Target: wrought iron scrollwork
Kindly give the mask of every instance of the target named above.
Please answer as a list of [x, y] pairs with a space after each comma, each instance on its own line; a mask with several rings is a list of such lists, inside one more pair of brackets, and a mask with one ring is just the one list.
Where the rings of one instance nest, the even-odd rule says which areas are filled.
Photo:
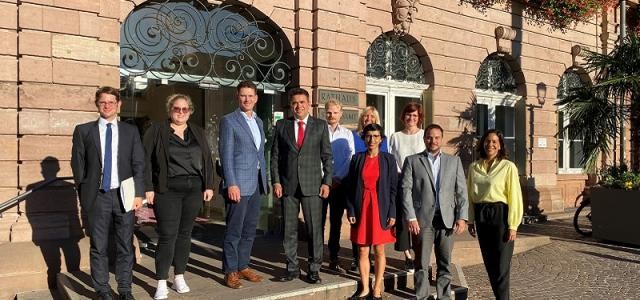
[[501, 57], [497, 55], [492, 55], [483, 61], [479, 69], [476, 80], [476, 88], [501, 92], [515, 93], [517, 88], [515, 79], [511, 69], [507, 62]]
[[260, 83], [267, 89], [271, 85], [286, 86], [290, 81], [292, 68], [287, 64], [282, 33], [265, 21], [257, 20], [248, 8], [237, 5], [228, 5], [212, 6], [204, 1], [197, 0], [187, 1], [172, 1], [165, 0], [147, 2], [136, 9], [128, 16], [121, 28], [121, 69], [132, 75], [142, 75], [151, 72], [159, 79], [170, 79], [198, 83], [204, 82], [224, 86], [233, 85], [236, 81], [250, 80]]
[[383, 34], [374, 40], [367, 52], [367, 76], [375, 78], [388, 79], [421, 83], [425, 83], [424, 72], [421, 62], [414, 49], [401, 39], [393, 38]]
[[577, 72], [573, 71], [568, 71], [563, 74], [560, 80], [558, 87], [557, 98], [559, 100], [563, 99], [570, 95], [575, 90], [580, 88], [585, 87], [585, 83]]

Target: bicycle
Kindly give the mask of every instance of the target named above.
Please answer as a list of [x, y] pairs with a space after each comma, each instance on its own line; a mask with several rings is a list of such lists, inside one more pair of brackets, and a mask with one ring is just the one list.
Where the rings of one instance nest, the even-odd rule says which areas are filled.
[[580, 194], [576, 200], [576, 204], [581, 197], [580, 205], [576, 211], [573, 218], [573, 225], [576, 231], [580, 234], [589, 238], [592, 234], [592, 224], [591, 205], [591, 201], [590, 196], [587, 189]]

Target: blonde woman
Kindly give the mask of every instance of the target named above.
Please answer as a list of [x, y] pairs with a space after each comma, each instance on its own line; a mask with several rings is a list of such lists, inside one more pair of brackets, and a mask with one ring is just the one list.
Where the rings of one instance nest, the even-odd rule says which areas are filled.
[[[378, 112], [376, 108], [372, 106], [367, 106], [369, 107], [364, 108], [359, 118], [358, 124], [358, 128], [353, 131], [353, 135], [355, 148], [355, 153], [364, 152], [368, 149], [367, 148], [364, 141], [361, 137], [362, 132], [365, 127], [370, 124], [376, 124], [381, 125], [380, 121], [380, 117]], [[388, 153], [388, 148], [386, 136], [381, 142], [380, 151]]]
[[175, 94], [168, 97], [166, 106], [169, 119], [154, 124], [148, 129], [144, 137], [145, 159], [145, 188], [147, 201], [154, 206], [154, 211], [157, 221], [157, 228], [159, 239], [155, 256], [156, 275], [158, 282], [154, 299], [168, 299], [167, 279], [170, 266], [174, 266], [174, 276], [173, 288], [179, 293], [186, 293], [190, 291], [184, 277], [191, 246], [191, 233], [195, 219], [203, 201], [210, 201], [213, 195], [214, 184], [213, 175], [213, 164], [208, 144], [203, 129], [189, 122], [189, 118], [195, 109], [189, 95]]

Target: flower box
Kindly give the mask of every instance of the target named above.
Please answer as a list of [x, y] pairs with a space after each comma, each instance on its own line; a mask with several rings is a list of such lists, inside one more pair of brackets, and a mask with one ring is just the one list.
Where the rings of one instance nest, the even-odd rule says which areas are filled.
[[640, 190], [630, 190], [614, 189], [599, 187], [594, 187], [591, 191], [591, 209], [592, 217], [593, 237], [600, 239], [636, 245], [640, 247], [640, 234], [636, 231], [640, 208]]

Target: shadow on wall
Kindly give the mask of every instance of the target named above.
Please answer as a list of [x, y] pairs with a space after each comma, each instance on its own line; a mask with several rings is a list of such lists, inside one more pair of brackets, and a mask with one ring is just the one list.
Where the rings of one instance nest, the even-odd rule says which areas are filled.
[[[26, 215], [31, 226], [33, 243], [39, 247], [47, 266], [48, 283], [50, 289], [56, 289], [56, 275], [60, 272], [64, 257], [65, 268], [69, 271], [75, 271], [79, 269], [80, 261], [80, 250], [78, 244], [79, 240], [84, 237], [82, 230], [79, 213], [77, 195], [73, 184], [65, 181], [56, 181], [50, 185], [32, 193], [25, 201]], [[27, 190], [31, 190], [46, 181], [56, 178], [60, 168], [58, 159], [50, 156], [41, 161], [41, 173], [44, 180], [27, 185]]]
[[460, 157], [460, 158], [466, 171], [469, 165], [475, 160], [475, 149], [478, 138], [476, 137], [475, 114], [475, 106], [476, 100], [475, 95], [471, 97], [465, 110], [461, 111], [455, 111], [458, 115], [458, 126], [463, 128], [462, 133], [452, 139], [447, 143], [456, 149], [455, 154]]

